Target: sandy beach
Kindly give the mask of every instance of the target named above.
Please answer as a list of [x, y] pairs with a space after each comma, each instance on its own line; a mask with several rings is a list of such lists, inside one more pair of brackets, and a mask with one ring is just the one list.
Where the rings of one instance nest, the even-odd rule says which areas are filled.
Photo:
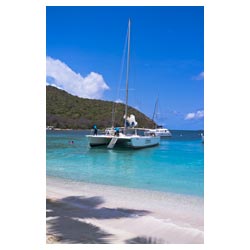
[[72, 182], [68, 180], [47, 177], [46, 204], [47, 243], [88, 243], [102, 244], [113, 243], [146, 244], [183, 243], [200, 244], [204, 243], [204, 208], [203, 199], [195, 196], [187, 196], [161, 192], [117, 187], [104, 185], [99, 185], [87, 183]]

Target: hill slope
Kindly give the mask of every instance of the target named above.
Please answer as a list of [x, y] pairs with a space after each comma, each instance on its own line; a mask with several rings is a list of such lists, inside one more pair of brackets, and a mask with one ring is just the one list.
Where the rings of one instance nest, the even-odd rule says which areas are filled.
[[[53, 126], [57, 128], [66, 129], [88, 129], [92, 128], [95, 123], [98, 128], [105, 128], [111, 126], [112, 110], [113, 102], [91, 99], [81, 98], [72, 95], [64, 91], [51, 86], [46, 86], [46, 126]], [[154, 122], [149, 118], [142, 113], [132, 107], [128, 107], [128, 115], [134, 114], [139, 127], [145, 127], [154, 128]], [[123, 126], [124, 124], [123, 115], [124, 117], [124, 104], [116, 103], [115, 126]]]

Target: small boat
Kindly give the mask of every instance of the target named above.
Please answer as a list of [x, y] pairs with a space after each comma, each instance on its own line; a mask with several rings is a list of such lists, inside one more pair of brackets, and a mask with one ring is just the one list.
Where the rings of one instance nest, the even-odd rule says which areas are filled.
[[[166, 128], [165, 128], [162, 126], [158, 126], [154, 129], [148, 129], [145, 131], [145, 135], [149, 135], [153, 133], [157, 136], [160, 136], [160, 138], [167, 138], [172, 136], [171, 132]], [[156, 101], [153, 115], [152, 119], [155, 123], [156, 114], [157, 116], [158, 104], [158, 98], [159, 100], [158, 96]]]
[[54, 126], [48, 126], [47, 125], [46, 130], [54, 130]]
[[92, 147], [97, 146], [106, 145], [108, 149], [112, 149], [116, 146], [123, 146], [136, 149], [150, 147], [158, 145], [160, 141], [160, 137], [154, 133], [149, 135], [138, 135], [137, 130], [134, 126], [137, 126], [134, 115], [128, 116], [128, 88], [130, 56], [130, 19], [128, 25], [128, 37], [127, 41], [128, 45], [127, 58], [127, 62], [126, 85], [126, 102], [125, 107], [124, 124], [124, 128], [119, 128], [119, 132], [117, 133], [114, 128], [106, 129], [105, 134], [95, 135], [86, 135], [90, 146]]
[[157, 136], [160, 136], [162, 138], [167, 138], [172, 136], [171, 132], [166, 128], [160, 127], [162, 128], [150, 129], [149, 129], [145, 131], [145, 135], [149, 135], [149, 134], [153, 133]]

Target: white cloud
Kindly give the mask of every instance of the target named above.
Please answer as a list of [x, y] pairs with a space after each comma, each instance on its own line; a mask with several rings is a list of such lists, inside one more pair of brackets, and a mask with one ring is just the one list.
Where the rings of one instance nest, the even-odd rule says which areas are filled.
[[189, 113], [185, 116], [185, 120], [187, 120], [200, 119], [204, 117], [204, 110], [200, 110], [198, 111]]
[[196, 118], [195, 117], [195, 113], [188, 113], [185, 118], [185, 120], [188, 120]]
[[202, 72], [198, 75], [191, 78], [194, 80], [203, 80], [204, 78], [204, 72]]
[[196, 112], [196, 117], [199, 118], [203, 118], [204, 116], [204, 110], [201, 110]]
[[119, 103], [124, 103], [124, 101], [120, 99], [118, 99], [114, 102]]
[[103, 78], [100, 74], [93, 72], [89, 73], [85, 78], [78, 73], [76, 73], [72, 70], [64, 63], [57, 59], [54, 59], [50, 57], [46, 57], [46, 67], [47, 85], [55, 86], [64, 90], [71, 94], [81, 97], [95, 99], [101, 99], [104, 91], [109, 89], [108, 85], [105, 82]]
[[46, 82], [47, 87], [48, 86], [52, 86], [57, 88], [63, 90], [62, 88], [53, 83], [50, 83]]

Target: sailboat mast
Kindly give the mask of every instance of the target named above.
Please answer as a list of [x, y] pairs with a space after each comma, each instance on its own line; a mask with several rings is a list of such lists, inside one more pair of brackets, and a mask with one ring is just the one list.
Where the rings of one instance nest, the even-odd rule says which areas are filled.
[[128, 90], [129, 74], [130, 58], [130, 28], [131, 22], [129, 18], [128, 27], [128, 47], [127, 60], [127, 64], [126, 81], [126, 95], [125, 112], [125, 123], [124, 127], [125, 131], [123, 132], [126, 132], [126, 123], [128, 107]]
[[113, 102], [112, 105], [112, 122], [111, 127], [114, 128], [115, 116], [115, 102]]
[[155, 104], [154, 111], [152, 119], [155, 123], [155, 118], [157, 114], [158, 110], [158, 102], [159, 96], [157, 96], [156, 103]]

